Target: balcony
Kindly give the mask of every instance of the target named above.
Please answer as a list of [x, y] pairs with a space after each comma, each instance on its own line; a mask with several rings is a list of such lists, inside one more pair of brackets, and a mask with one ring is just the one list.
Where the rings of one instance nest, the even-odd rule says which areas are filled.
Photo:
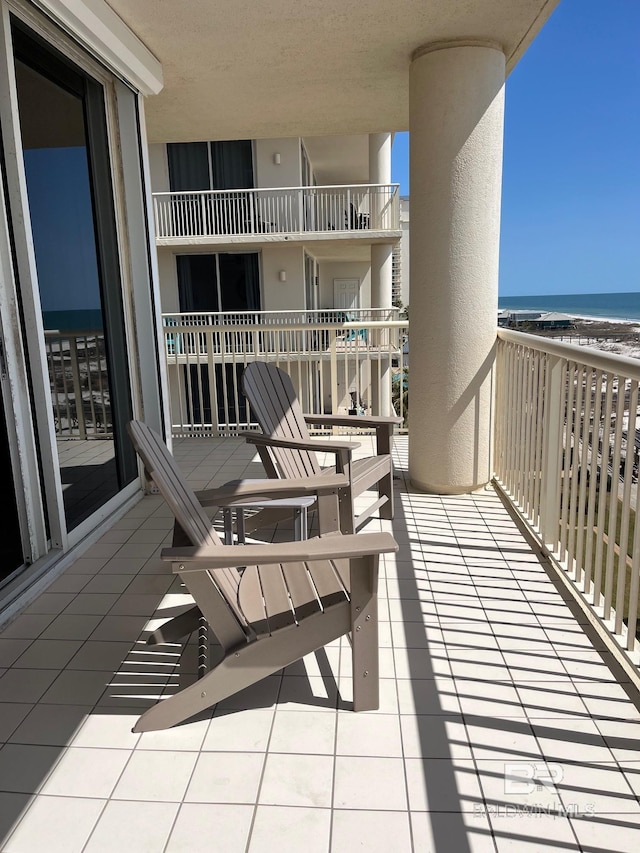
[[[396, 438], [397, 508], [393, 529], [401, 550], [383, 561], [380, 584], [382, 703], [379, 712], [350, 712], [349, 652], [341, 641], [226, 701], [198, 720], [165, 732], [132, 735], [130, 726], [146, 707], [196, 676], [197, 646], [148, 648], [143, 642], [150, 628], [187, 605], [183, 589], [157, 554], [170, 537], [171, 518], [159, 497], [145, 496], [14, 621], [0, 637], [2, 655], [0, 780], [3, 851], [143, 850], [171, 853], [200, 847], [227, 852], [306, 848], [337, 853], [358, 848], [405, 851], [636, 850], [640, 819], [637, 751], [640, 744], [640, 719], [624, 678], [609, 668], [610, 656], [582, 613], [574, 611], [543, 558], [531, 548], [493, 487], [473, 495], [446, 498], [414, 493], [406, 481], [407, 437]], [[261, 474], [248, 446], [236, 439], [176, 441], [176, 455], [195, 486], [204, 486], [234, 477]]]
[[272, 188], [153, 193], [156, 240], [158, 246], [194, 244], [223, 244], [311, 240], [365, 240], [369, 242], [389, 242], [401, 237], [399, 217], [399, 187], [395, 184], [354, 185]]
[[[130, 726], [144, 709], [196, 677], [198, 645], [146, 647], [145, 638], [158, 622], [189, 606], [183, 588], [157, 556], [171, 536], [172, 517], [157, 495], [142, 498], [0, 634], [0, 833], [3, 851], [194, 850], [207, 838], [208, 849], [228, 852], [307, 848], [334, 853], [356, 849], [412, 851], [636, 851], [640, 824], [640, 719], [632, 606], [637, 548], [628, 562], [612, 545], [633, 528], [637, 496], [631, 465], [619, 466], [638, 404], [636, 363], [515, 333], [500, 332], [496, 373], [496, 484], [471, 495], [445, 497], [414, 492], [407, 478], [407, 436], [395, 437], [396, 515], [393, 523], [371, 520], [369, 529], [391, 529], [401, 549], [382, 561], [380, 581], [381, 706], [378, 712], [351, 713], [349, 645], [342, 640], [217, 706], [203, 717], [169, 731], [133, 736]], [[195, 488], [265, 473], [249, 447], [237, 438], [175, 439], [175, 455]], [[592, 547], [577, 514], [582, 504], [586, 519], [594, 506]], [[629, 561], [629, 585], [616, 579]], [[292, 536], [286, 528], [273, 531], [274, 538]], [[358, 452], [372, 452], [367, 436]]]

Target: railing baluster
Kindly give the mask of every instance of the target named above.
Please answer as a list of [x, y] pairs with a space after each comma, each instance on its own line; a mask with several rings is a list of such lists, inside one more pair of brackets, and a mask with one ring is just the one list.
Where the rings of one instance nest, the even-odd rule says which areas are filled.
[[[635, 446], [635, 434], [638, 406], [638, 381], [632, 381], [630, 386], [629, 403], [626, 416], [627, 426], [626, 452], [624, 466], [623, 496], [620, 508], [622, 512], [619, 538], [618, 569], [615, 602], [615, 632], [619, 634], [622, 632], [625, 604], [625, 594], [629, 559], [628, 548], [631, 508], [631, 496], [633, 461], [633, 452], [630, 456], [630, 448]], [[622, 424], [620, 424], [620, 431], [622, 434]]]
[[591, 583], [594, 576], [592, 569], [594, 552], [595, 514], [598, 493], [599, 467], [599, 433], [601, 420], [603, 376], [602, 370], [595, 370], [593, 386], [594, 408], [589, 434], [590, 455], [589, 476], [589, 489], [587, 519], [587, 536], [585, 554], [585, 570], [584, 581], [582, 589], [587, 596], [591, 589]]
[[[609, 426], [611, 422], [612, 404], [613, 376], [606, 374], [606, 383], [605, 406], [602, 422], [602, 437], [598, 437], [600, 464], [597, 509], [596, 536], [596, 548], [594, 570], [594, 585], [592, 602], [595, 607], [599, 605], [602, 592], [601, 587], [603, 568], [602, 563], [606, 507], [606, 499], [608, 484], [608, 473], [610, 453], [610, 441]], [[605, 437], [606, 439], [606, 452], [605, 449]]]
[[616, 404], [616, 413], [614, 431], [614, 440], [611, 471], [611, 489], [609, 493], [609, 512], [607, 532], [607, 555], [605, 575], [605, 586], [604, 619], [610, 619], [611, 609], [613, 589], [615, 548], [617, 537], [617, 524], [619, 500], [619, 486], [622, 428], [625, 398], [626, 381], [617, 375], [616, 380], [617, 395]]
[[577, 502], [580, 450], [580, 436], [582, 423], [584, 370], [580, 365], [576, 365], [575, 378], [576, 387], [572, 426], [570, 485], [568, 516], [567, 547], [567, 567], [569, 571], [575, 571], [574, 561], [577, 535], [576, 527], [580, 520], [577, 511]]
[[566, 556], [570, 495], [570, 475], [573, 450], [572, 444], [574, 415], [575, 409], [574, 401], [576, 385], [575, 375], [576, 371], [574, 362], [568, 362], [566, 369], [566, 385], [563, 391], [564, 411], [563, 437], [561, 442], [563, 455], [563, 473], [561, 481], [561, 517], [560, 521], [559, 558], [562, 562]]
[[590, 441], [590, 427], [592, 415], [593, 395], [593, 370], [584, 367], [584, 400], [580, 436], [581, 447], [579, 469], [579, 491], [577, 512], [575, 580], [576, 584], [580, 582], [584, 568], [585, 538], [590, 535], [589, 528], [585, 528], [585, 514], [587, 490]]

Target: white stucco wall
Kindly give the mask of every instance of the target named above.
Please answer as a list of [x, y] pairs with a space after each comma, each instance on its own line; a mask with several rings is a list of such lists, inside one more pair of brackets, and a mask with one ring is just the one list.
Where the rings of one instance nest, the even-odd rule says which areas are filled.
[[[278, 244], [273, 246], [265, 246], [262, 251], [261, 261], [263, 310], [293, 310], [305, 308], [304, 268], [304, 256], [302, 247], [284, 244]], [[280, 282], [279, 275], [281, 270], [285, 271], [287, 278], [286, 282]]]
[[[275, 139], [259, 139], [254, 141], [254, 182], [256, 187], [266, 188], [277, 187], [295, 187], [301, 185], [301, 143], [298, 137]], [[280, 164], [275, 164], [274, 158], [276, 154], [280, 154]]]
[[168, 163], [165, 144], [153, 144], [148, 146], [149, 156], [149, 165], [151, 180], [152, 192], [168, 192], [170, 188], [169, 181]]
[[160, 285], [161, 311], [164, 313], [179, 312], [177, 280], [177, 267], [175, 253], [170, 249], [160, 247], [158, 250], [158, 269]]

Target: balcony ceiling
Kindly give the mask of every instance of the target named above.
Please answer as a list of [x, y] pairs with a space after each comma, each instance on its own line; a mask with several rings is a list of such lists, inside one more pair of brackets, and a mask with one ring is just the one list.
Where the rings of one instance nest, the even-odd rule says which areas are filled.
[[277, 0], [269, 4], [246, 0], [181, 0], [177, 2], [150, 0], [106, 0], [163, 65], [165, 89], [147, 100], [147, 125], [150, 142], [210, 139], [332, 135], [407, 130], [408, 126], [408, 75], [411, 53], [423, 44], [456, 38], [493, 40], [503, 45], [509, 67], [513, 67], [555, 7], [559, 0], [402, 0], [393, 4], [387, 0], [364, 0], [358, 3], [345, 0]]

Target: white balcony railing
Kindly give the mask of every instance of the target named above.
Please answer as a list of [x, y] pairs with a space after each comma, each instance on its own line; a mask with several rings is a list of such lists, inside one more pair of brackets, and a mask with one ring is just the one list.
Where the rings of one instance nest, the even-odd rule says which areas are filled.
[[406, 394], [397, 391], [405, 384], [408, 330], [407, 321], [397, 320], [397, 309], [367, 309], [346, 313], [337, 310], [276, 312], [248, 312], [163, 315], [165, 350], [171, 397], [172, 432], [175, 437], [191, 435], [204, 436], [231, 435], [252, 425], [251, 413], [241, 390], [242, 371], [251, 360], [269, 360], [284, 368], [292, 377], [304, 410], [312, 412], [390, 414], [393, 406], [403, 416]]
[[372, 185], [328, 186], [257, 189], [217, 190], [153, 193], [156, 236], [159, 240], [173, 239], [245, 237], [263, 235], [283, 235], [346, 232], [357, 234], [364, 232], [387, 232], [399, 229], [399, 189], [397, 184], [376, 184]]
[[613, 639], [629, 672], [638, 673], [638, 613], [640, 581], [640, 523], [638, 519], [638, 476], [640, 360], [605, 354], [593, 349], [559, 343], [531, 335], [498, 330], [495, 467], [497, 479], [562, 573], [562, 577], [585, 605], [590, 620]]
[[78, 331], [47, 331], [45, 333], [45, 347], [51, 390], [56, 436], [79, 439], [112, 437], [111, 406], [107, 370], [104, 334], [102, 330]]

